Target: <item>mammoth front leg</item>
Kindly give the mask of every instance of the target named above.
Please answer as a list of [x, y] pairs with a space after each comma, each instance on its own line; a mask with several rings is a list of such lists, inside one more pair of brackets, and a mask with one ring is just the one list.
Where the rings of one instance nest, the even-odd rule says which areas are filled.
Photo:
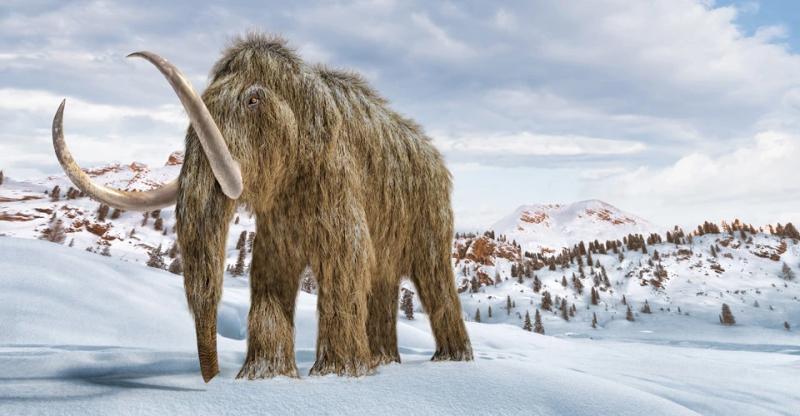
[[189, 308], [194, 318], [195, 324], [198, 353], [202, 377], [207, 383], [219, 372], [217, 357], [217, 306], [222, 296], [222, 283], [225, 259], [225, 246], [228, 234], [228, 227], [235, 208], [234, 203], [223, 194], [209, 172], [208, 175], [183, 176], [176, 209], [178, 239], [184, 267], [184, 284]]
[[251, 305], [249, 315], [247, 357], [237, 378], [258, 379], [281, 375], [292, 377], [298, 377], [295, 361], [294, 340], [294, 312], [300, 277], [304, 264], [294, 242], [296, 238], [287, 238], [291, 233], [279, 224], [273, 224], [273, 228], [264, 225], [259, 217], [258, 231], [255, 240], [250, 278], [251, 282]]
[[366, 222], [348, 222], [345, 228], [334, 234], [319, 236], [321, 245], [313, 259], [312, 266], [318, 282], [318, 312], [319, 316], [316, 361], [310, 371], [310, 375], [319, 375], [332, 374], [354, 376], [366, 375], [371, 370], [370, 350], [366, 332], [367, 306], [367, 297], [374, 258]]

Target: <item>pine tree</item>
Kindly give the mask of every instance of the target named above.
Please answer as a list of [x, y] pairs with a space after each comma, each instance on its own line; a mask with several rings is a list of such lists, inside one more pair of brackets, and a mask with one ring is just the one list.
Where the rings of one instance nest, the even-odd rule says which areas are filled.
[[569, 321], [569, 316], [567, 303], [566, 299], [562, 299], [560, 308], [562, 320], [563, 318], [565, 321]]
[[98, 221], [103, 222], [105, 221], [110, 208], [109, 206], [101, 203], [97, 211], [97, 215]]
[[177, 275], [181, 275], [183, 271], [181, 258], [179, 256], [174, 258], [170, 264], [168, 270], [169, 272]]
[[540, 334], [544, 335], [545, 331], [541, 321], [541, 317], [538, 308], [535, 313], [534, 322], [534, 332]]
[[315, 294], [317, 289], [315, 281], [311, 273], [304, 273], [301, 282], [301, 290], [307, 293]]
[[143, 216], [142, 222], [141, 225], [142, 226], [148, 225], [147, 224], [149, 218], [149, 214], [148, 212], [144, 212], [142, 216]]
[[597, 320], [596, 313], [593, 313], [592, 323], [591, 324], [592, 328], [597, 328], [598, 321]]
[[592, 287], [591, 290], [591, 304], [594, 305], [598, 305], [599, 303], [599, 295], [596, 289], [597, 288]]
[[160, 269], [165, 269], [165, 264], [161, 250], [162, 250], [162, 246], [160, 245], [156, 248], [151, 248], [149, 254], [149, 258], [146, 264], [147, 266]]
[[251, 252], [253, 251], [254, 242], [256, 234], [255, 232], [250, 232], [248, 235], [247, 243], [248, 245], [248, 251]]
[[623, 295], [622, 300], [622, 302], [620, 302], [624, 305], [627, 305], [627, 301], [625, 295]]
[[488, 310], [487, 312], [488, 318], [492, 318], [493, 314], [492, 313], [492, 309], [491, 305], [488, 306]]
[[565, 277], [565, 276], [562, 275], [561, 285], [565, 288], [567, 287], [567, 281]]
[[176, 242], [172, 244], [172, 245], [168, 251], [168, 254], [169, 258], [173, 259], [177, 257], [179, 253], [178, 247], [178, 243]]
[[237, 241], [236, 248], [237, 250], [241, 250], [245, 247], [247, 235], [247, 231], [242, 231], [239, 236], [238, 240]]
[[60, 200], [61, 192], [61, 187], [57, 185], [51, 190], [50, 195], [51, 201], [55, 202]]
[[524, 319], [523, 329], [530, 332], [531, 330], [532, 332], [532, 326], [529, 313], [527, 310]]
[[792, 269], [788, 266], [788, 264], [784, 262], [782, 266], [781, 277], [785, 280], [790, 281], [795, 279], [795, 274]]
[[723, 325], [730, 326], [736, 324], [735, 319], [733, 315], [729, 306], [725, 303], [722, 303], [721, 314], [719, 317], [720, 323]]
[[62, 220], [57, 218], [56, 219], [55, 212], [50, 221], [49, 227], [44, 230], [41, 235], [41, 239], [55, 243], [61, 244], [65, 241], [66, 237], [65, 231]]
[[789, 325], [788, 321], [785, 321], [783, 325], [786, 331], [790, 331], [791, 330], [790, 323]]
[[114, 209], [111, 214], [111, 219], [118, 219], [124, 211], [117, 208], [114, 208]]
[[633, 322], [635, 320], [634, 317], [634, 316], [630, 307], [630, 305], [627, 305], [626, 318], [626, 320]]
[[157, 217], [154, 223], [154, 229], [157, 231], [162, 231], [162, 230], [166, 232], [163, 227], [163, 220], [161, 217]]
[[582, 295], [583, 291], [583, 285], [580, 279], [578, 279], [573, 273], [573, 279], [572, 277], [573, 285], [578, 294]]
[[534, 276], [533, 289], [533, 290], [535, 293], [539, 293], [541, 289], [541, 282], [538, 277], [539, 276]]
[[509, 294], [509, 296], [507, 296], [507, 300], [506, 305], [507, 313], [509, 316], [512, 308], [512, 301]]
[[109, 257], [111, 256], [110, 249], [108, 245], [106, 245], [101, 252], [101, 255]]
[[481, 321], [480, 308], [477, 308], [476, 311], [474, 319], [476, 323], [477, 322], [480, 323]]
[[404, 288], [401, 303], [401, 308], [405, 315], [406, 319], [410, 320], [414, 320], [414, 317], [413, 292], [409, 290]]
[[73, 237], [70, 241], [70, 244], [69, 242], [68, 247], [73, 247], [74, 245], [74, 243], [75, 241]]
[[550, 293], [546, 291], [542, 293], [541, 308], [544, 310], [551, 311], [552, 309], [552, 299]]
[[480, 288], [480, 283], [477, 278], [477, 276], [473, 276], [470, 282], [470, 288], [472, 293], [478, 293]]
[[645, 300], [645, 303], [641, 311], [642, 313], [651, 314], [651, 310], [650, 305], [649, 305], [647, 300]]
[[239, 254], [238, 255], [237, 260], [231, 273], [234, 276], [244, 276], [246, 267], [245, 261], [246, 251], [244, 248], [239, 250]]
[[2, 170], [0, 170], [0, 185], [2, 185], [4, 181], [4, 174]]

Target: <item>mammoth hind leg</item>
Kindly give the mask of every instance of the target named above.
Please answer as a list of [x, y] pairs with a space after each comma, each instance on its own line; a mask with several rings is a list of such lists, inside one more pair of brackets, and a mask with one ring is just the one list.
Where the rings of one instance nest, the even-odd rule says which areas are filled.
[[416, 251], [413, 261], [411, 278], [418, 291], [422, 305], [429, 317], [431, 327], [436, 343], [436, 350], [432, 358], [433, 361], [451, 360], [456, 361], [468, 361], [473, 359], [471, 344], [463, 321], [460, 303], [456, 290], [454, 277], [449, 257], [449, 240], [432, 248], [423, 243], [421, 249]]
[[292, 256], [277, 252], [270, 242], [271, 234], [259, 230], [255, 240], [251, 270], [251, 305], [249, 315], [247, 356], [237, 378], [254, 379], [270, 378], [276, 376], [298, 377], [294, 352], [294, 310], [302, 265], [301, 261], [293, 261]]
[[371, 291], [368, 297], [368, 308], [367, 331], [370, 349], [372, 366], [381, 365], [400, 361], [397, 342], [397, 332], [396, 327], [397, 323], [399, 279], [394, 274], [379, 270], [380, 275], [372, 282]]

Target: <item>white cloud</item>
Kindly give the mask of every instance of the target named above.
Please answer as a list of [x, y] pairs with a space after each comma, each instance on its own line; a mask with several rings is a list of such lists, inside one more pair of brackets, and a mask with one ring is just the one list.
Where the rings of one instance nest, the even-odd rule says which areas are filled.
[[[65, 108], [65, 116], [75, 120], [90, 122], [100, 122], [117, 121], [125, 118], [142, 117], [179, 126], [187, 126], [187, 117], [182, 107], [178, 104], [156, 106], [152, 108], [138, 108], [125, 106], [98, 104], [79, 99], [68, 99]], [[59, 97], [47, 91], [35, 90], [27, 90], [8, 88], [0, 88], [0, 109], [7, 111], [20, 111], [41, 114], [54, 114], [60, 102], [64, 97]]]
[[412, 13], [411, 20], [416, 28], [426, 35], [426, 41], [417, 43], [412, 50], [413, 53], [437, 59], [447, 58], [454, 59], [464, 59], [473, 55], [473, 51], [467, 45], [460, 41], [455, 39], [441, 27], [432, 21], [428, 15], [420, 13]]
[[[667, 217], [664, 212], [679, 207], [685, 212], [691, 208], [703, 208], [691, 213], [690, 217], [718, 220], [725, 217], [740, 216], [762, 223], [772, 221], [779, 217], [787, 218], [800, 204], [800, 182], [796, 181], [798, 161], [800, 157], [800, 136], [783, 132], [767, 131], [758, 134], [747, 143], [720, 154], [692, 153], [663, 168], [642, 167], [592, 184], [599, 192], [611, 198], [624, 201], [637, 206], [650, 206], [645, 209], [660, 217]], [[795, 223], [800, 218], [794, 217]]]
[[514, 31], [517, 27], [517, 20], [513, 14], [506, 10], [501, 8], [496, 12], [494, 16], [493, 23], [498, 29], [505, 31]]
[[[0, 165], [27, 163], [29, 171], [56, 164], [49, 145], [49, 123], [61, 97], [68, 97], [66, 121], [71, 146], [90, 161], [143, 159], [150, 152], [156, 164], [180, 143], [187, 121], [166, 83], [145, 63], [124, 60], [125, 53], [148, 48], [175, 62], [199, 87], [228, 38], [252, 29], [282, 33], [306, 59], [353, 69], [366, 75], [399, 111], [420, 122], [432, 134], [454, 168], [457, 192], [466, 196], [458, 203], [473, 204], [473, 195], [507, 204], [571, 198], [620, 198], [609, 202], [647, 214], [649, 208], [658, 221], [667, 223], [726, 202], [732, 210], [756, 210], [780, 216], [798, 211], [785, 203], [793, 188], [776, 178], [787, 175], [788, 163], [782, 156], [740, 174], [730, 167], [743, 159], [737, 147], [767, 158], [772, 147], [791, 153], [800, 134], [800, 58], [788, 46], [787, 28], [777, 22], [760, 28], [743, 27], [737, 16], [761, 13], [757, 1], [719, 8], [713, 1], [674, 0], [517, 3], [513, 6], [482, 2], [384, 1], [272, 3], [255, 8], [241, 2], [220, 7], [196, 2], [170, 2], [153, 14], [151, 8], [113, 1], [17, 3], [0, 16], [0, 113], [2, 149]], [[510, 200], [496, 183], [511, 183], [525, 201]], [[636, 180], [657, 182], [667, 196], [660, 199], [655, 188], [636, 184]], [[484, 205], [498, 210], [496, 218], [506, 213], [500, 203]], [[752, 185], [756, 178], [769, 178], [770, 184]], [[756, 209], [747, 195], [760, 195]], [[699, 184], [702, 174], [715, 186]], [[553, 175], [544, 170], [565, 169]]]
[[452, 153], [465, 154], [479, 159], [492, 156], [509, 157], [540, 156], [566, 156], [573, 157], [577, 156], [622, 155], [638, 153], [645, 149], [645, 145], [641, 143], [609, 139], [569, 135], [550, 135], [522, 132], [515, 134], [497, 134], [484, 136], [480, 135], [450, 137], [434, 134], [434, 144], [445, 153]]

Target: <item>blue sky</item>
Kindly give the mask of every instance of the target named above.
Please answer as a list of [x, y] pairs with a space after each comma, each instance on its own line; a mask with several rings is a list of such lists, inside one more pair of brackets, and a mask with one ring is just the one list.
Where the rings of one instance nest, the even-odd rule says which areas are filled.
[[202, 89], [209, 70], [230, 38], [252, 29], [282, 34], [305, 60], [359, 71], [388, 98], [395, 109], [421, 123], [445, 156], [455, 178], [454, 204], [459, 228], [485, 227], [524, 203], [602, 199], [665, 226], [736, 217], [756, 223], [800, 220], [800, 187], [794, 177], [800, 152], [800, 6], [792, 2], [655, 0], [646, 2], [607, 1], [457, 2], [396, 1], [352, 2], [227, 2], [225, 6], [195, 1], [160, 2], [40, 1], [5, 1], [0, 10], [0, 165], [10, 177], [33, 177], [59, 172], [48, 137], [52, 115], [62, 97], [68, 98], [64, 129], [77, 160], [85, 167], [114, 160], [161, 164], [170, 152], [181, 147], [187, 120], [170, 89], [154, 69], [143, 62], [124, 58], [130, 51], [151, 50], [173, 61]]

